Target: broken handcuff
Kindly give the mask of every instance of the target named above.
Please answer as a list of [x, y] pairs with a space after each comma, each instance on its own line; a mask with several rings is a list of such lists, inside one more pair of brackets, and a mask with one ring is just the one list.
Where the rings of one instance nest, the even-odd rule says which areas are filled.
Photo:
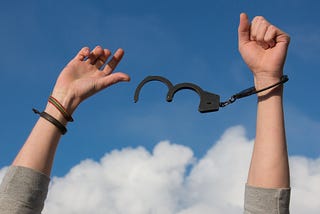
[[167, 94], [166, 100], [170, 103], [173, 99], [175, 93], [183, 89], [189, 89], [195, 91], [200, 97], [200, 102], [198, 110], [199, 112], [204, 113], [218, 111], [220, 107], [224, 107], [234, 102], [238, 99], [259, 93], [266, 90], [273, 88], [281, 84], [283, 84], [289, 80], [287, 75], [283, 75], [280, 80], [280, 81], [263, 89], [257, 90], [253, 87], [248, 88], [237, 93], [233, 95], [226, 101], [220, 103], [220, 96], [216, 94], [202, 90], [199, 86], [192, 83], [182, 83], [174, 85], [167, 79], [161, 76], [147, 76], [144, 80], [140, 82], [135, 91], [134, 97], [134, 101], [137, 102], [139, 98], [139, 94], [142, 88], [147, 82], [154, 81], [158, 81], [162, 82], [166, 84], [169, 90]]

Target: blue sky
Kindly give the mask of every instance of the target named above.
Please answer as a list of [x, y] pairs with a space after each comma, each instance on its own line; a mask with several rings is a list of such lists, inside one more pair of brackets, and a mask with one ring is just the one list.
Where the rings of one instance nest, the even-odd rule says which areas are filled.
[[250, 1], [231, 0], [199, 1], [91, 1], [38, 1], [20, 1], [3, 1], [0, 8], [0, 42], [2, 54], [0, 60], [1, 76], [0, 93], [1, 97], [0, 152], [0, 168], [9, 165], [26, 138], [38, 117], [31, 112], [32, 107], [43, 109], [57, 77], [64, 65], [84, 46], [94, 47], [100, 45], [114, 51], [120, 46], [127, 52], [118, 69], [129, 74], [132, 80], [112, 87], [84, 102], [77, 110], [74, 115], [75, 122], [68, 125], [69, 132], [63, 138], [57, 152], [53, 175], [61, 176], [67, 173], [72, 166], [87, 158], [98, 160], [107, 152], [120, 148], [142, 146], [150, 150], [160, 141], [165, 140], [190, 147], [197, 157], [202, 157], [230, 126], [240, 125], [244, 126], [248, 137], [254, 139], [256, 100], [254, 96], [242, 99], [216, 113], [201, 114], [197, 110], [200, 98], [192, 91], [182, 91], [177, 93], [172, 104], [165, 101], [166, 87], [158, 82], [150, 83], [142, 89], [139, 102], [135, 104], [133, 98], [135, 88], [144, 77], [150, 75], [163, 75], [174, 83], [191, 82], [198, 84], [205, 90], [220, 94], [223, 101], [231, 95], [253, 84], [251, 74], [242, 60], [237, 49], [237, 26], [240, 12], [246, 12], [251, 18], [260, 14], [291, 35], [291, 42], [284, 73], [291, 79], [286, 83], [284, 100], [289, 154], [318, 159], [320, 152], [319, 134], [320, 126], [318, 84], [320, 65], [320, 3], [314, 0]]

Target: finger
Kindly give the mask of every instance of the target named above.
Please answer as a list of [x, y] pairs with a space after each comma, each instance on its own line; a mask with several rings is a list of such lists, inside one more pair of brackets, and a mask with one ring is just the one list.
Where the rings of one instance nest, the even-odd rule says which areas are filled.
[[238, 37], [239, 43], [241, 43], [246, 42], [250, 40], [250, 25], [249, 20], [247, 14], [243, 13], [240, 14], [240, 19], [238, 29]]
[[126, 74], [121, 72], [117, 72], [104, 77], [101, 79], [100, 80], [99, 85], [97, 85], [101, 87], [97, 89], [100, 90], [101, 90], [110, 86], [117, 83], [122, 82], [126, 82], [130, 81], [130, 77]]
[[274, 28], [275, 32], [275, 36], [274, 37], [275, 43], [282, 42], [289, 44], [290, 42], [290, 36], [286, 33], [280, 29], [274, 26], [271, 27]]
[[259, 25], [259, 21], [260, 23], [261, 16], [258, 16], [254, 17], [254, 18], [251, 23], [250, 30], [250, 40], [255, 41], [256, 39], [257, 32]]
[[262, 20], [263, 21], [260, 21], [256, 29], [256, 33], [255, 38], [256, 36], [256, 41], [263, 42], [264, 42], [264, 37], [267, 31], [268, 27], [270, 24], [269, 25], [266, 21]]
[[103, 52], [103, 54], [99, 56], [96, 60], [95, 66], [99, 69], [103, 66], [111, 54], [111, 53], [108, 49], [104, 49]]
[[264, 41], [270, 46], [268, 47], [272, 47], [270, 48], [274, 47], [276, 45], [276, 41], [275, 41], [277, 34], [277, 28], [272, 25], [270, 25], [267, 30], [264, 37]]
[[262, 48], [267, 49], [269, 48], [269, 43], [265, 42], [265, 36], [269, 26], [271, 25], [264, 19], [261, 19], [258, 24], [256, 31], [256, 40], [257, 44], [261, 46]]
[[103, 49], [99, 46], [96, 46], [92, 52], [90, 54], [87, 60], [87, 62], [93, 65], [95, 64], [97, 59], [104, 53]]
[[257, 17], [254, 17], [252, 21], [251, 20], [250, 31], [250, 39], [251, 41], [255, 41], [256, 40], [257, 30], [257, 25], [258, 27], [257, 21], [258, 21]]
[[106, 74], [104, 75], [109, 75], [114, 70], [121, 60], [124, 54], [124, 53], [123, 49], [119, 48], [121, 49], [118, 49], [111, 59], [104, 68], [103, 71]]
[[256, 43], [261, 47], [266, 50], [266, 49], [270, 48], [269, 44], [264, 42], [261, 42], [257, 41]]
[[90, 49], [87, 47], [83, 47], [77, 54], [75, 57], [75, 59], [82, 61], [89, 56], [90, 52]]

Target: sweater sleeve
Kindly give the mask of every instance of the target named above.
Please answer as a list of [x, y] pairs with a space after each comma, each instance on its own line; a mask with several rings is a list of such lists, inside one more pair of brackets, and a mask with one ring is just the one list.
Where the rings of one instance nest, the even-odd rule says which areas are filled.
[[41, 213], [47, 195], [50, 178], [46, 175], [28, 168], [19, 166], [10, 166], [7, 171], [0, 186], [0, 214], [37, 214]]
[[289, 214], [290, 192], [291, 192], [290, 188], [269, 189], [265, 188], [255, 187], [246, 185], [245, 194], [245, 198], [244, 213], [247, 214]]

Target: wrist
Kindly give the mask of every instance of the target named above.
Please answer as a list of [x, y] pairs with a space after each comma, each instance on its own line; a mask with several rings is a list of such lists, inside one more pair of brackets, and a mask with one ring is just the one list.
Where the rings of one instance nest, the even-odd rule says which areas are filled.
[[276, 83], [279, 82], [282, 76], [282, 72], [280, 75], [270, 76], [255, 75], [254, 78], [254, 83], [257, 90], [259, 90], [263, 88], [267, 87]]
[[[280, 82], [278, 81], [282, 81], [283, 76], [282, 75], [282, 72], [278, 72], [281, 73], [281, 74], [279, 77], [278, 75], [274, 76], [255, 76], [254, 78], [254, 82], [256, 90], [258, 91], [267, 87], [274, 85], [275, 84]], [[257, 96], [260, 97], [268, 95], [268, 96], [277, 95], [282, 95], [283, 91], [283, 83], [285, 82], [285, 80], [282, 84], [276, 85], [276, 86], [264, 91], [258, 93]]]
[[56, 99], [70, 116], [72, 115], [78, 105], [74, 95], [69, 94], [67, 93], [61, 92], [54, 90], [53, 91], [51, 95], [54, 99]]

